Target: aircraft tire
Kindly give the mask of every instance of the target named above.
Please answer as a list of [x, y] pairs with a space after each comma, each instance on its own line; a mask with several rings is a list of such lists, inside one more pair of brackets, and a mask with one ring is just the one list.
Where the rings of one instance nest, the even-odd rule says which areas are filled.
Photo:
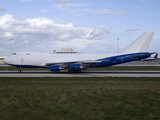
[[81, 69], [80, 71], [74, 71], [68, 70], [68, 73], [81, 73]]

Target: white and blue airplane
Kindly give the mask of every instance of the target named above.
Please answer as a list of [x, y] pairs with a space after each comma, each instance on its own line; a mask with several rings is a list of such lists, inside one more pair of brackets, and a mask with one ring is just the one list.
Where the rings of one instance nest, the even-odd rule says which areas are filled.
[[17, 67], [18, 68], [18, 72], [21, 72], [21, 67], [40, 68], [50, 68], [51, 73], [52, 72], [56, 72], [64, 69], [68, 69], [68, 72], [82, 72], [80, 71], [91, 67], [103, 67], [115, 65], [128, 62], [145, 59], [146, 58], [148, 58], [152, 55], [150, 54], [155, 54], [155, 52], [149, 53], [151, 52], [147, 52], [147, 50], [154, 34], [154, 32], [152, 31], [147, 31], [135, 41], [128, 47], [123, 51], [121, 53], [111, 54], [50, 54], [46, 53], [28, 52], [20, 52], [14, 53], [9, 57], [3, 60], [6, 64]]

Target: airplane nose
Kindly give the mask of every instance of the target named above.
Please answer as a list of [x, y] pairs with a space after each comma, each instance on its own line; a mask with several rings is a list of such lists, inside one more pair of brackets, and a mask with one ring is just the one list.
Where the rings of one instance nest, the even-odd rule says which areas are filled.
[[5, 63], [6, 63], [6, 58], [2, 61]]
[[8, 59], [6, 58], [2, 61], [6, 64], [8, 64]]

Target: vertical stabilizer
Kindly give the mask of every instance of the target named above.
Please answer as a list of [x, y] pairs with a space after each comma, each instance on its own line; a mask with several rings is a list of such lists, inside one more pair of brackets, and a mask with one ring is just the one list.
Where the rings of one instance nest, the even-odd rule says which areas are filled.
[[122, 52], [123, 53], [131, 53], [142, 52], [146, 52], [148, 48], [154, 34], [154, 31], [148, 31], [146, 32], [135, 41]]

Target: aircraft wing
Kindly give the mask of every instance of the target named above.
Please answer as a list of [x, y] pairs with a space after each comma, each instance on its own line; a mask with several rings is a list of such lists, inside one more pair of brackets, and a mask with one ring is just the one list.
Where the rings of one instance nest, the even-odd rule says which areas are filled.
[[64, 64], [68, 65], [69, 64], [73, 64], [78, 62], [55, 62], [57, 63], [53, 62], [48, 62], [44, 65], [48, 66], [55, 65]]
[[97, 64], [103, 61], [98, 61], [88, 60], [86, 61], [79, 61], [65, 62], [58, 62], [60, 63], [49, 62], [44, 65], [48, 66], [55, 65], [60, 65], [64, 67], [65, 68], [70, 66], [70, 64], [81, 64], [85, 67], [95, 67], [99, 65]]
[[113, 61], [118, 57], [113, 57], [109, 58], [106, 58], [98, 60], [90, 60], [78, 61], [64, 62], [56, 62], [58, 63], [52, 62], [51, 61], [44, 64], [47, 66], [56, 65], [60, 65], [64, 67], [65, 68], [69, 67], [71, 63], [72, 64], [80, 64], [85, 67], [94, 67], [98, 66], [98, 63], [104, 62], [108, 62]]

